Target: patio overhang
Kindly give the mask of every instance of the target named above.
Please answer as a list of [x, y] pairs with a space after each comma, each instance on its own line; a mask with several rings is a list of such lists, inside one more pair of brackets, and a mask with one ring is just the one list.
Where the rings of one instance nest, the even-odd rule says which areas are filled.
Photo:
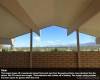
[[34, 28], [38, 27], [39, 29], [47, 27], [50, 25], [57, 25], [61, 27], [63, 27], [64, 26], [73, 30], [77, 30], [75, 29], [79, 28], [79, 31], [84, 33], [89, 34], [94, 36], [99, 37], [100, 35], [98, 32], [100, 32], [100, 29], [97, 28], [100, 26], [99, 22], [100, 20], [100, 7], [99, 3], [100, 5], [100, 0], [74, 0], [76, 1], [70, 0], [28, 0], [30, 1], [26, 0], [17, 0], [19, 3], [23, 8], [29, 16], [30, 16], [34, 23], [35, 23], [36, 27], [33, 26], [33, 28]]
[[0, 37], [12, 38], [26, 33], [30, 32], [30, 28], [31, 29], [35, 32], [37, 32], [41, 29], [47, 27], [51, 25], [57, 25], [63, 27], [65, 27], [64, 26], [73, 30], [76, 30], [78, 27], [80, 31], [81, 32], [92, 35], [98, 37], [100, 37], [100, 33], [99, 35], [100, 29], [97, 28], [100, 26], [99, 22], [100, 20], [100, 0], [74, 0], [76, 1], [70, 0], [0, 0], [0, 25], [2, 25], [0, 31], [1, 32]]

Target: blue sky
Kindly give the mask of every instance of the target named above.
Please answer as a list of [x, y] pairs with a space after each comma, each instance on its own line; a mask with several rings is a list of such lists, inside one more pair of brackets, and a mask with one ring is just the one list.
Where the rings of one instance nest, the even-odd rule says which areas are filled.
[[[35, 33], [33, 31], [33, 47], [39, 47], [54, 46], [66, 46], [74, 44], [75, 46], [76, 42], [76, 32], [74, 32], [68, 36], [67, 35], [67, 29], [55, 26], [50, 26], [52, 27], [48, 27], [40, 30], [40, 36], [39, 36]], [[29, 37], [30, 39], [29, 33], [24, 35], [23, 35], [16, 38], [15, 37], [14, 46], [17, 47], [29, 47], [30, 43], [29, 45], [30, 41]], [[95, 43], [95, 37], [81, 33], [80, 34], [80, 42], [81, 44], [90, 43], [92, 42]]]

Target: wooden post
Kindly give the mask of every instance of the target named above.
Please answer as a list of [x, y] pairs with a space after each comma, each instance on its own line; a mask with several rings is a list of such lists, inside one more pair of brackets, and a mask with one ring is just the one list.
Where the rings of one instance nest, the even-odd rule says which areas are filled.
[[79, 29], [76, 30], [77, 42], [77, 65], [79, 69], [80, 66], [80, 46], [79, 33]]
[[33, 44], [32, 46], [33, 40], [32, 28], [31, 30], [30, 28], [30, 68], [32, 68], [32, 48]]

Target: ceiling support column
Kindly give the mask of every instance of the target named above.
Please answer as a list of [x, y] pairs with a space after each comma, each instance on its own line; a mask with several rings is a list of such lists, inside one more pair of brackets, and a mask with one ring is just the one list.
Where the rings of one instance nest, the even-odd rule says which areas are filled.
[[32, 46], [33, 40], [33, 36], [32, 29], [30, 29], [30, 68], [32, 68], [32, 50], [33, 44]]
[[76, 30], [77, 43], [77, 67], [80, 68], [80, 46], [79, 33], [79, 29]]

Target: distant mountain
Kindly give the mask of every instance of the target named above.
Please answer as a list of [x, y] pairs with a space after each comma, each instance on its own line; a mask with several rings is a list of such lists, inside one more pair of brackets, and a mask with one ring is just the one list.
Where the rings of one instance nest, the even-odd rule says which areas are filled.
[[94, 42], [88, 42], [90, 43], [84, 43], [80, 45], [82, 46], [96, 46], [96, 43]]
[[47, 45], [44, 47], [67, 47], [67, 45]]
[[[72, 44], [64, 45], [63, 43], [62, 45], [54, 44], [56, 45], [52, 44], [54, 45], [50, 44], [52, 45], [47, 45], [44, 47], [74, 47], [72, 46], [76, 47], [78, 45]], [[84, 43], [80, 45], [82, 46], [96, 46], [96, 43], [94, 42], [88, 42], [90, 43]]]

